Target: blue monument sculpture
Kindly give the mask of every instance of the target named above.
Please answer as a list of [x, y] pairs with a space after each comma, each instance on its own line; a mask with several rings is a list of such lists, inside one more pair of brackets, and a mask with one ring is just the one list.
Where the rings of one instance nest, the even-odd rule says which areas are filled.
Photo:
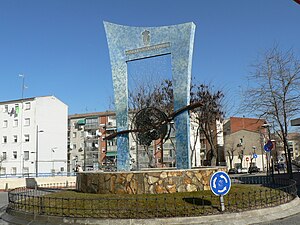
[[[195, 29], [195, 24], [191, 22], [177, 25], [157, 27], [133, 27], [104, 22], [110, 57], [113, 83], [115, 104], [117, 133], [128, 130], [128, 85], [127, 62], [139, 59], [164, 55], [171, 54], [171, 60], [174, 102], [174, 111], [179, 109], [188, 105], [190, 100], [190, 91], [191, 75], [192, 59]], [[187, 169], [191, 168], [190, 157], [190, 138], [189, 115], [188, 111], [184, 111], [175, 117], [176, 141], [176, 165], [177, 169]], [[117, 136], [117, 171], [130, 171], [130, 159], [128, 133], [123, 133]]]

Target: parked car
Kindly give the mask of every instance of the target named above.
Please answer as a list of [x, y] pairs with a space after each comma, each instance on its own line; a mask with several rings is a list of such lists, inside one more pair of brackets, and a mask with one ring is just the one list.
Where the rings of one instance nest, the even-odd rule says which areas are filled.
[[248, 170], [248, 173], [252, 174], [250, 173], [256, 173], [260, 171], [260, 169], [256, 166], [250, 166]]
[[228, 170], [228, 174], [237, 174], [238, 172], [239, 171], [235, 168], [232, 168]]
[[282, 170], [286, 169], [285, 168], [285, 164], [283, 163], [277, 163], [279, 164], [275, 164], [274, 168], [275, 166], [275, 171]]

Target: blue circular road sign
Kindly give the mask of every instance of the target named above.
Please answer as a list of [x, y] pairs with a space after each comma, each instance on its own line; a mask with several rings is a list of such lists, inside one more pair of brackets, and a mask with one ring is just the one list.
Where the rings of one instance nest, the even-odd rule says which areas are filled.
[[259, 156], [255, 153], [253, 155], [254, 160], [255, 159]]
[[269, 140], [264, 146], [265, 153], [266, 152], [270, 152], [272, 150], [273, 146], [273, 144], [271, 140]]
[[220, 195], [226, 195], [229, 191], [231, 186], [231, 182], [230, 178], [228, 174], [222, 171], [220, 171], [213, 174], [210, 180], [210, 186], [211, 190], [214, 194], [219, 196]]

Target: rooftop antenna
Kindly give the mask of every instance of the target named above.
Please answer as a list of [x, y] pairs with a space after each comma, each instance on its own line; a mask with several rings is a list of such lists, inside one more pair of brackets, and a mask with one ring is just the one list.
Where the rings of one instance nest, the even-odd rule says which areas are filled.
[[18, 76], [22, 78], [22, 94], [21, 98], [23, 101], [24, 96], [25, 82], [25, 75], [22, 74], [18, 74], [20, 75]]

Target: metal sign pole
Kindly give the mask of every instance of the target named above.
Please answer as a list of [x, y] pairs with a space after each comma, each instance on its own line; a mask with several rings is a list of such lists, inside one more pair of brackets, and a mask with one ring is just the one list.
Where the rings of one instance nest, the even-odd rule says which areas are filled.
[[215, 195], [219, 196], [220, 200], [220, 207], [222, 212], [225, 211], [225, 207], [224, 196], [225, 195], [229, 192], [231, 185], [231, 181], [229, 176], [226, 172], [220, 171], [219, 172], [215, 172], [211, 177], [210, 182], [210, 186], [211, 190]]
[[224, 210], [225, 212], [225, 206], [224, 199], [224, 195], [220, 195], [220, 204], [222, 213]]

